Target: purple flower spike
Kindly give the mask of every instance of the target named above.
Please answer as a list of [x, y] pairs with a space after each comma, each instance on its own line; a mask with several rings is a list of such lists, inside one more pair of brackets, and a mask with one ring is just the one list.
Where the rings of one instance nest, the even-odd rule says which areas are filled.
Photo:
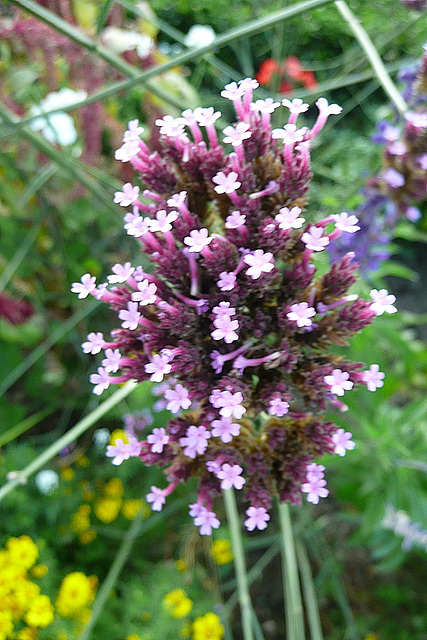
[[[141, 266], [115, 264], [106, 282], [97, 288], [95, 278], [87, 273], [72, 289], [82, 298], [92, 295], [109, 304], [119, 320], [108, 343], [100, 332], [90, 334], [82, 346], [85, 353], [97, 354], [103, 350], [102, 365], [91, 377], [95, 394], [128, 380], [156, 382], [154, 411], [169, 410], [169, 421], [144, 436], [145, 429], [128, 428], [129, 443], [118, 441], [106, 451], [116, 465], [131, 457], [165, 469], [166, 488], [151, 487], [146, 499], [155, 511], [161, 511], [170, 492], [193, 475], [199, 480], [197, 497], [189, 511], [202, 536], [221, 526], [213, 508], [213, 501], [223, 491], [239, 490], [247, 504], [245, 526], [250, 531], [266, 529], [273, 497], [293, 503], [301, 502], [303, 493], [312, 504], [328, 495], [323, 466], [314, 463], [318, 457], [336, 452], [340, 456], [354, 446], [350, 435], [322, 416], [328, 408], [344, 410], [340, 397], [359, 384], [372, 391], [384, 384], [377, 364], [366, 367], [335, 356], [333, 346], [341, 345], [384, 312], [393, 313], [395, 298], [384, 290], [372, 290], [368, 301], [348, 292], [356, 280], [352, 249], [326, 273], [316, 274], [316, 255], [338, 236], [357, 242], [359, 221], [355, 215], [338, 212], [313, 225], [313, 214], [305, 211], [311, 174], [310, 157], [312, 138], [322, 129], [328, 117], [342, 110], [321, 98], [316, 102], [320, 113], [312, 130], [295, 125], [297, 118], [309, 108], [300, 99], [284, 100], [287, 111], [277, 129], [271, 130], [270, 116], [285, 111], [274, 99], [252, 100], [258, 83], [250, 78], [228, 84], [222, 94], [234, 104], [238, 120], [225, 128], [222, 144], [214, 128], [221, 113], [209, 107], [185, 110], [179, 119], [168, 115], [156, 121], [160, 140], [153, 154], [140, 139], [139, 122], [130, 122], [119, 156], [129, 158], [145, 201], [138, 200], [140, 190], [129, 182], [114, 196], [119, 205], [133, 207], [125, 216], [125, 231], [136, 239], [145, 256]], [[423, 149], [417, 155], [419, 171], [424, 162]], [[144, 267], [149, 257], [153, 268]], [[414, 118], [407, 124], [415, 130]]]

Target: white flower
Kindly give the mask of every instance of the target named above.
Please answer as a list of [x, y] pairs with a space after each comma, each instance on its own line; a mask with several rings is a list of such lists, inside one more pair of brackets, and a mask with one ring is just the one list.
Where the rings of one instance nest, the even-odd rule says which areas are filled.
[[[67, 113], [59, 111], [45, 117], [39, 117], [29, 123], [29, 127], [35, 131], [41, 131], [41, 133], [51, 144], [59, 144], [62, 146], [68, 146], [74, 143], [77, 139], [77, 133], [74, 124], [73, 118]], [[83, 100], [88, 96], [84, 90], [76, 91], [68, 88], [64, 88], [59, 91], [49, 93], [46, 97], [39, 105], [31, 107], [30, 112], [30, 116], [42, 116], [45, 112], [66, 107]]]
[[189, 48], [193, 48], [195, 49], [206, 46], [212, 43], [216, 39], [216, 34], [213, 28], [209, 25], [201, 25], [197, 24], [192, 26], [189, 30], [187, 34], [184, 38], [184, 44]]

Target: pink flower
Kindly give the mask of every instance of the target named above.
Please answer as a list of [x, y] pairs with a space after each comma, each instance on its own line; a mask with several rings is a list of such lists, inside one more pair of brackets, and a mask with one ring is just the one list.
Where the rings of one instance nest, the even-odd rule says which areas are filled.
[[229, 194], [233, 193], [241, 186], [241, 182], [237, 181], [238, 175], [236, 172], [232, 171], [227, 175], [224, 172], [220, 171], [211, 179], [217, 186], [213, 189], [219, 194]]
[[253, 531], [256, 527], [259, 530], [263, 530], [267, 527], [267, 523], [270, 518], [270, 516], [265, 508], [261, 507], [249, 507], [246, 511], [248, 518], [244, 523], [246, 527], [249, 531]]
[[287, 318], [292, 321], [296, 322], [298, 327], [310, 327], [313, 323], [311, 319], [316, 313], [315, 309], [309, 306], [307, 302], [302, 302], [295, 304], [291, 305], [290, 312], [286, 314]]
[[162, 382], [164, 376], [171, 372], [171, 365], [168, 363], [172, 360], [170, 354], [161, 352], [160, 354], [156, 354], [152, 356], [152, 361], [144, 366], [145, 372], [152, 374], [149, 379], [153, 382]]
[[395, 296], [387, 293], [389, 292], [385, 289], [378, 290], [374, 289], [370, 291], [370, 296], [373, 302], [370, 307], [374, 312], [377, 316], [381, 316], [384, 312], [392, 314], [398, 311], [393, 305], [396, 300]]
[[127, 141], [120, 147], [115, 151], [115, 159], [122, 162], [126, 162], [130, 161], [133, 157], [137, 156], [140, 150], [139, 138], [137, 139], [132, 139]]
[[103, 348], [105, 343], [103, 335], [101, 332], [92, 332], [88, 334], [87, 339], [88, 341], [81, 344], [84, 353], [91, 353], [93, 356], [100, 352]]
[[221, 417], [221, 418], [212, 422], [212, 436], [216, 437], [220, 437], [221, 441], [226, 444], [232, 441], [232, 436], [238, 436], [240, 432], [240, 425], [236, 423], [233, 423], [230, 417]]
[[305, 243], [307, 248], [313, 251], [322, 251], [329, 243], [329, 238], [323, 235], [323, 229], [315, 226], [310, 228], [308, 232], [303, 233], [301, 240]]
[[269, 414], [274, 415], [278, 417], [282, 417], [287, 414], [290, 406], [288, 402], [284, 401], [279, 397], [277, 397], [270, 400], [269, 407]]
[[138, 302], [128, 302], [127, 309], [123, 309], [119, 311], [119, 319], [123, 321], [121, 326], [130, 330], [135, 330], [138, 326], [141, 315], [138, 311]]
[[102, 364], [106, 372], [113, 373], [117, 372], [120, 367], [121, 354], [119, 349], [107, 349], [105, 352], [106, 358], [102, 360]]
[[193, 425], [187, 428], [186, 436], [179, 439], [179, 444], [184, 447], [183, 454], [193, 459], [198, 455], [203, 455], [208, 445], [208, 440], [211, 436], [211, 433], [203, 425], [198, 427]]
[[350, 215], [346, 212], [342, 212], [341, 214], [337, 214], [332, 216], [335, 222], [336, 228], [344, 232], [352, 233], [357, 232], [361, 228], [356, 224], [360, 221], [358, 219], [355, 215]]
[[238, 86], [236, 82], [228, 83], [221, 92], [221, 96], [222, 96], [233, 101], [243, 96], [245, 91], [244, 87]]
[[185, 202], [187, 196], [187, 192], [185, 191], [181, 191], [180, 193], [172, 195], [167, 201], [167, 204], [171, 207], [180, 209]]
[[201, 108], [203, 107], [199, 107], [194, 110], [194, 115], [198, 123], [202, 126], [208, 127], [213, 126], [216, 121], [222, 116], [220, 111], [215, 112], [213, 107]]
[[342, 112], [342, 108], [337, 104], [333, 104], [329, 105], [327, 99], [321, 96], [315, 103], [321, 113], [327, 115], [337, 115]]
[[161, 119], [157, 119], [155, 122], [156, 125], [160, 127], [160, 134], [172, 138], [179, 137], [185, 133], [184, 126], [184, 120], [181, 118], [174, 118], [170, 115], [166, 115]]
[[225, 317], [223, 316], [231, 317], [231, 316], [236, 314], [236, 312], [234, 308], [230, 306], [230, 302], [226, 301], [221, 301], [217, 306], [213, 307], [212, 312], [218, 317]]
[[234, 211], [226, 218], [225, 223], [225, 227], [228, 229], [236, 229], [245, 224], [246, 216], [247, 215], [242, 214], [238, 211]]
[[187, 390], [182, 384], [178, 384], [173, 388], [166, 389], [164, 396], [167, 401], [166, 409], [170, 411], [175, 414], [179, 412], [181, 409], [186, 410], [191, 406], [191, 401]]
[[226, 137], [224, 137], [224, 142], [232, 144], [234, 146], [240, 146], [245, 139], [249, 139], [251, 136], [251, 131], [249, 131], [249, 125], [243, 122], [239, 122], [235, 127], [231, 126], [226, 127], [223, 131]]
[[274, 267], [274, 263], [272, 262], [273, 254], [270, 252], [265, 252], [261, 249], [258, 249], [253, 252], [246, 254], [244, 257], [244, 262], [249, 265], [249, 269], [247, 269], [246, 274], [253, 279], [258, 279], [263, 273], [267, 273], [272, 271]]
[[199, 515], [195, 517], [194, 524], [200, 527], [199, 531], [200, 535], [211, 535], [212, 529], [216, 529], [220, 526], [220, 522], [216, 516], [215, 512], [209, 511], [203, 506], [202, 509], [199, 514]]
[[325, 497], [329, 494], [328, 490], [324, 488], [326, 485], [326, 481], [323, 479], [313, 479], [308, 480], [306, 483], [302, 484], [301, 491], [308, 494], [307, 497], [307, 501], [317, 505], [320, 497]]
[[142, 306], [153, 304], [155, 303], [157, 298], [156, 294], [157, 290], [157, 286], [153, 283], [151, 283], [146, 279], [145, 279], [138, 283], [138, 291], [132, 293], [132, 301], [137, 302]]
[[216, 408], [220, 408], [219, 414], [224, 417], [234, 417], [238, 420], [241, 419], [246, 410], [242, 405], [243, 400], [243, 396], [241, 392], [237, 392], [233, 394], [228, 390], [222, 391], [214, 389], [209, 399], [212, 405]]
[[96, 277], [92, 276], [88, 273], [81, 276], [81, 281], [79, 284], [78, 282], [72, 283], [71, 292], [78, 293], [78, 298], [83, 299], [85, 298], [96, 289]]
[[161, 511], [164, 504], [165, 504], [166, 500], [163, 489], [153, 486], [151, 488], [151, 493], [146, 495], [146, 500], [148, 503], [152, 503], [152, 511]]
[[280, 209], [278, 214], [275, 216], [275, 220], [280, 223], [278, 227], [284, 230], [288, 230], [292, 228], [297, 229], [301, 227], [305, 221], [305, 218], [298, 216], [301, 212], [301, 208], [295, 206], [290, 209], [288, 207], [284, 207]]
[[236, 279], [236, 275], [232, 272], [221, 272], [219, 275], [219, 280], [217, 281], [217, 285], [221, 291], [225, 292], [226, 291], [230, 291], [235, 288]]
[[211, 333], [212, 338], [215, 340], [219, 340], [223, 339], [228, 344], [238, 339], [239, 337], [235, 330], [239, 328], [239, 324], [237, 320], [233, 320], [227, 315], [221, 315], [216, 318], [213, 324], [216, 328]]
[[124, 265], [116, 264], [112, 267], [113, 275], [106, 276], [110, 284], [122, 283], [126, 282], [128, 278], [132, 275], [135, 270], [132, 266], [130, 262], [126, 262]]
[[353, 382], [349, 381], [349, 373], [343, 371], [339, 369], [335, 369], [332, 371], [332, 375], [328, 375], [324, 377], [324, 381], [327, 385], [331, 387], [330, 391], [334, 394], [340, 396], [344, 395], [345, 390], [350, 390], [354, 386]]
[[160, 232], [165, 233], [172, 230], [172, 224], [178, 217], [178, 213], [175, 211], [168, 213], [164, 210], [159, 210], [156, 214], [156, 218], [151, 220], [150, 221], [150, 232]]
[[189, 237], [184, 238], [184, 243], [189, 246], [188, 252], [201, 252], [205, 246], [207, 246], [211, 242], [213, 238], [209, 236], [209, 231], [205, 228], [198, 230], [192, 230]]
[[294, 98], [292, 101], [288, 99], [282, 99], [282, 105], [288, 108], [292, 114], [299, 114], [307, 111], [309, 107], [308, 103], [304, 103], [302, 99]]
[[194, 503], [189, 505], [190, 508], [189, 513], [190, 517], [194, 518], [198, 516], [202, 513], [205, 508], [202, 504], [198, 503]]
[[280, 105], [280, 102], [275, 102], [272, 98], [268, 98], [264, 100], [260, 99], [251, 104], [251, 110], [256, 111], [261, 113], [270, 114], [274, 112]]
[[332, 441], [334, 445], [334, 452], [340, 456], [344, 456], [347, 450], [354, 450], [355, 444], [351, 439], [353, 435], [349, 432], [345, 432], [345, 430], [340, 427], [332, 436]]
[[379, 371], [379, 364], [372, 364], [368, 371], [363, 372], [363, 380], [367, 385], [367, 390], [374, 392], [377, 388], [381, 388], [384, 384], [383, 380], [385, 376], [385, 374]]
[[108, 373], [103, 367], [99, 367], [96, 374], [90, 374], [90, 382], [95, 385], [94, 390], [93, 388], [93, 393], [97, 395], [102, 395], [103, 391], [109, 388], [111, 381]]
[[132, 204], [138, 200], [139, 192], [140, 190], [138, 186], [133, 187], [131, 183], [127, 183], [123, 185], [123, 191], [119, 191], [115, 192], [114, 197], [114, 202], [120, 204], [120, 206], [128, 206]]
[[292, 145], [303, 140], [304, 136], [306, 132], [306, 128], [298, 129], [295, 124], [286, 124], [283, 128], [279, 129], [274, 129], [272, 132], [272, 139], [282, 139], [284, 145]]
[[325, 469], [324, 465], [319, 465], [315, 463], [309, 463], [306, 468], [307, 472], [306, 477], [308, 481], [324, 479], [324, 473]]
[[129, 459], [131, 449], [129, 443], [125, 443], [122, 439], [116, 438], [114, 445], [107, 446], [106, 455], [108, 457], [113, 457], [112, 464], [117, 466], [121, 464], [125, 460]]
[[147, 233], [150, 229], [151, 219], [148, 217], [143, 218], [143, 217], [139, 215], [137, 207], [135, 207], [133, 213], [128, 213], [124, 218], [126, 223], [124, 226], [127, 232], [127, 234], [136, 237], [141, 237]]
[[221, 466], [221, 468], [216, 475], [221, 481], [221, 488], [224, 490], [228, 490], [233, 487], [239, 490], [242, 488], [246, 481], [241, 475], [243, 470], [241, 466], [237, 465], [232, 466], [226, 463]]
[[162, 453], [164, 447], [169, 441], [169, 437], [166, 432], [165, 428], [154, 428], [152, 434], [147, 435], [147, 441], [151, 446], [151, 451], [154, 453]]

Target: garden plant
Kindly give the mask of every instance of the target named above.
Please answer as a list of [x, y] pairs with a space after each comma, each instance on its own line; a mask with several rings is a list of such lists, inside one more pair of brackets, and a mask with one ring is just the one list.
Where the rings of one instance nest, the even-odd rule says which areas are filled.
[[424, 588], [427, 572], [427, 451], [425, 245], [427, 236], [427, 8], [424, 2], [345, 0], [176, 2], [123, 0], [9, 0], [0, 6], [0, 172], [0, 330], [2, 342], [0, 389], [0, 640], [142, 640], [180, 638], [195, 640], [389, 640], [426, 639]]

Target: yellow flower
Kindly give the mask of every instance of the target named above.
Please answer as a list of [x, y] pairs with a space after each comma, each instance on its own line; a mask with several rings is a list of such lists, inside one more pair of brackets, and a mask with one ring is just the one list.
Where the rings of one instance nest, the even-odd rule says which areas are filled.
[[122, 497], [124, 490], [123, 484], [119, 478], [113, 478], [103, 486], [103, 492], [105, 496], [112, 497]]
[[44, 628], [53, 622], [54, 616], [54, 608], [48, 596], [44, 595], [40, 595], [32, 601], [29, 609], [23, 618], [28, 625], [35, 627]]
[[79, 539], [80, 543], [85, 545], [90, 543], [91, 542], [96, 538], [97, 534], [95, 530], [93, 529], [89, 529], [85, 531], [84, 531], [79, 535]]
[[39, 564], [34, 566], [31, 570], [31, 574], [33, 578], [38, 579], [39, 579], [45, 576], [48, 572], [48, 566], [45, 564]]
[[93, 602], [95, 595], [97, 583], [96, 576], [87, 576], [81, 572], [72, 572], [65, 576], [61, 583], [55, 605], [60, 616], [65, 617], [77, 617], [83, 609]]
[[216, 565], [223, 565], [228, 563], [233, 560], [233, 554], [231, 551], [231, 543], [227, 540], [220, 539], [214, 541], [211, 548], [210, 552]]
[[129, 520], [133, 520], [136, 516], [143, 506], [143, 501], [139, 499], [128, 499], [123, 502], [122, 508], [121, 512], [125, 518]]
[[136, 633], [132, 633], [127, 636], [126, 636], [125, 640], [140, 640], [140, 635], [139, 637]]
[[13, 585], [13, 594], [11, 594], [11, 600], [9, 604], [9, 607], [15, 619], [21, 618], [25, 611], [30, 607], [32, 602], [40, 595], [40, 586], [28, 580], [22, 580]]
[[6, 547], [9, 553], [11, 562], [24, 569], [28, 569], [34, 565], [39, 553], [37, 547], [30, 537], [25, 535], [23, 535], [18, 538], [13, 537], [8, 539], [6, 543]]
[[375, 634], [372, 633], [368, 634], [364, 640], [378, 640], [378, 636]]
[[214, 613], [210, 612], [203, 616], [197, 617], [193, 624], [193, 633], [192, 640], [220, 640], [223, 638], [224, 628], [220, 621], [219, 616]]
[[183, 618], [188, 615], [192, 608], [193, 603], [187, 596], [184, 590], [180, 589], [175, 589], [170, 592], [164, 596], [163, 600], [163, 604], [165, 608], [172, 617], [177, 618]]
[[94, 512], [98, 519], [105, 523], [109, 523], [115, 520], [120, 512], [121, 504], [122, 503], [121, 499], [111, 498], [101, 498], [95, 502], [94, 507]]
[[189, 568], [187, 564], [184, 559], [179, 559], [175, 561], [175, 567], [179, 572], [183, 573], [187, 572]]
[[84, 455], [81, 455], [76, 459], [75, 464], [80, 467], [84, 468], [90, 465], [90, 461], [88, 457]]
[[129, 443], [129, 441], [125, 432], [123, 429], [115, 429], [111, 434], [109, 444], [111, 445], [115, 445], [115, 440], [120, 439], [125, 443]]
[[13, 631], [12, 614], [8, 611], [0, 611], [0, 640], [6, 640], [10, 635]]
[[37, 633], [37, 629], [32, 627], [24, 627], [24, 628], [20, 630], [16, 636], [16, 640], [36, 640]]
[[60, 474], [62, 479], [67, 482], [70, 482], [74, 477], [75, 473], [73, 469], [69, 466], [65, 466], [60, 470]]
[[183, 626], [179, 633], [179, 637], [185, 639], [190, 637], [191, 633], [191, 625], [189, 624], [187, 624]]

